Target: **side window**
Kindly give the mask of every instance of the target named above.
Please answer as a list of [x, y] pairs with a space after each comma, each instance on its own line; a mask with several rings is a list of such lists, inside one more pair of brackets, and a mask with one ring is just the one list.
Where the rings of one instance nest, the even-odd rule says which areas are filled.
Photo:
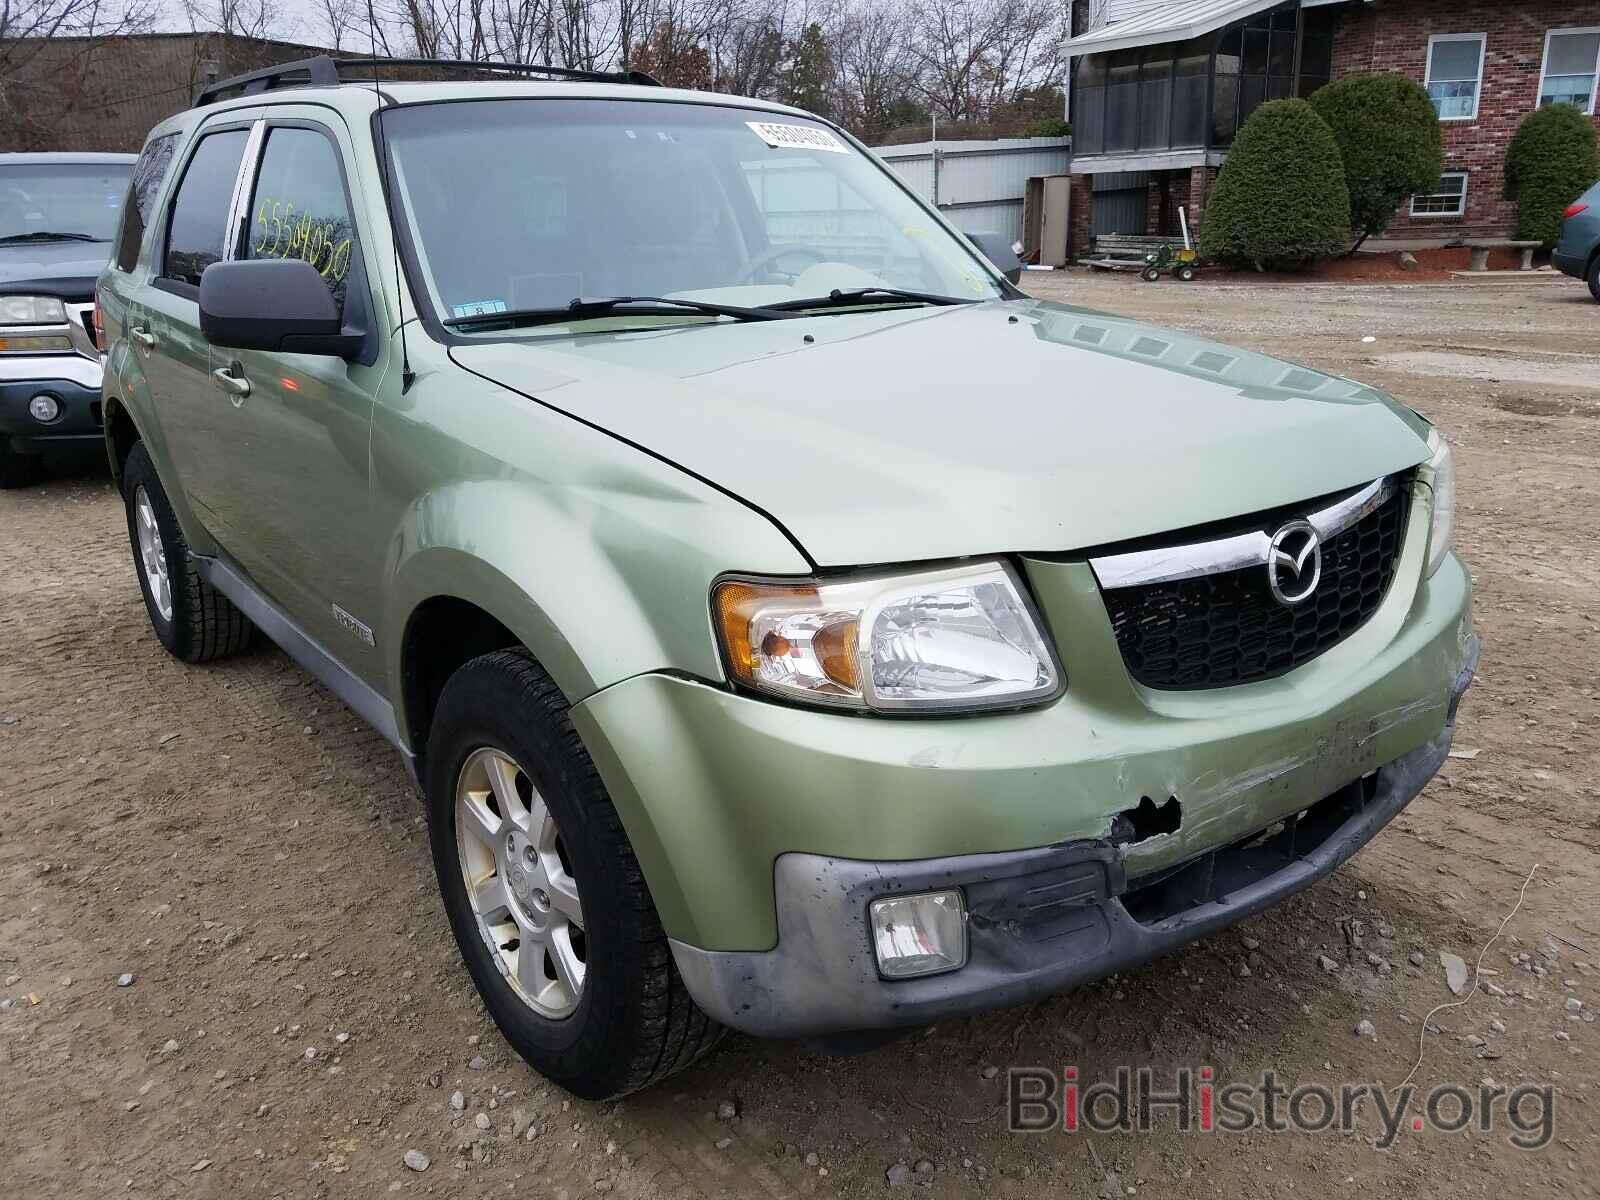
[[228, 214], [239, 166], [247, 140], [246, 129], [222, 131], [203, 137], [188, 165], [172, 205], [162, 276], [198, 287], [204, 268], [222, 259]]
[[276, 127], [269, 129], [250, 207], [250, 220], [240, 257], [302, 259], [315, 267], [327, 283], [342, 316], [354, 242], [354, 229], [336, 149], [329, 137], [315, 130], [295, 127]]
[[154, 139], [143, 150], [133, 169], [118, 240], [115, 264], [120, 271], [129, 272], [136, 266], [140, 248], [152, 214], [156, 197], [169, 170], [179, 142], [179, 134], [173, 133]]

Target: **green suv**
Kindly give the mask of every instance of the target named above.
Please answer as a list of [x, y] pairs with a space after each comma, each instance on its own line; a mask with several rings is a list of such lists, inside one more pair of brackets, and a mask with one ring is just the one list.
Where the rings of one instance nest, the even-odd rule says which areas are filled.
[[107, 446], [125, 498], [137, 574], [157, 637], [183, 662], [216, 660], [264, 632], [395, 744], [423, 787], [442, 899], [469, 973], [507, 1039], [537, 1070], [582, 1096], [615, 1096], [653, 1083], [705, 1053], [723, 1029], [867, 1045], [899, 1028], [1027, 1000], [1136, 964], [1265, 908], [1333, 870], [1406, 805], [1442, 763], [1476, 659], [1468, 574], [1451, 551], [1452, 469], [1448, 448], [1423, 418], [1369, 387], [1241, 350], [1028, 296], [846, 133], [804, 112], [747, 99], [664, 89], [637, 75], [410, 82], [351, 78], [361, 66], [317, 59], [221, 84], [151, 133], [123, 233], [140, 247], [101, 276]]

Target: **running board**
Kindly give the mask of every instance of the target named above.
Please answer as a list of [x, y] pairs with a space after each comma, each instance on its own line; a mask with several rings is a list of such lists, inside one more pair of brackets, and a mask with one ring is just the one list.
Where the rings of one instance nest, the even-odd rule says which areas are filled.
[[353, 710], [399, 751], [411, 776], [417, 781], [416, 759], [401, 740], [395, 709], [383, 696], [348, 669], [243, 577], [239, 570], [222, 558], [194, 555], [193, 560], [200, 577], [230, 600], [259, 630]]

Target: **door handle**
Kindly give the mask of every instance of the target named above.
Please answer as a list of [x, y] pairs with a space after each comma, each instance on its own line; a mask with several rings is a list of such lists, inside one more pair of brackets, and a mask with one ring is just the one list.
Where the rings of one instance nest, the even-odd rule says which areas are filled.
[[142, 327], [135, 326], [128, 329], [128, 337], [139, 347], [147, 351], [151, 350], [157, 345], [157, 339], [155, 335]]
[[216, 369], [212, 373], [213, 379], [227, 392], [232, 396], [242, 399], [249, 396], [251, 392], [251, 384], [247, 379], [233, 373], [234, 368], [230, 366]]

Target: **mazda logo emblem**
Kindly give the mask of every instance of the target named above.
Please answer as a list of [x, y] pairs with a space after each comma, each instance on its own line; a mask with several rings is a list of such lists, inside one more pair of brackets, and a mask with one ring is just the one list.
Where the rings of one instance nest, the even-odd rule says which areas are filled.
[[1271, 539], [1266, 566], [1269, 585], [1272, 595], [1281, 605], [1294, 606], [1311, 597], [1319, 585], [1322, 568], [1321, 538], [1313, 526], [1303, 520], [1294, 520], [1279, 528]]

